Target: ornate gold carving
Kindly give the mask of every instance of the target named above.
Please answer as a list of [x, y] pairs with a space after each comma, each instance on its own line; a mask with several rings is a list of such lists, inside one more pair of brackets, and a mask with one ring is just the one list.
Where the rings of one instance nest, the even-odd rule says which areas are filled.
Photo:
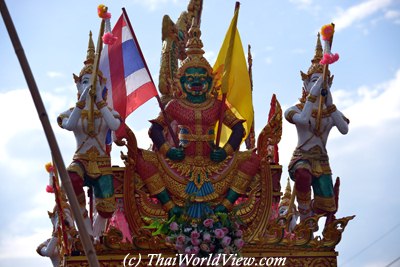
[[282, 134], [282, 110], [280, 104], [275, 95], [273, 95], [271, 101], [271, 107], [273, 107], [274, 112], [269, 115], [269, 119], [267, 125], [263, 129], [258, 137], [257, 146], [258, 155], [259, 155], [261, 159], [266, 158], [271, 158], [272, 156], [269, 150], [269, 146], [273, 145], [277, 145], [280, 141]]
[[317, 99], [317, 96], [315, 96], [311, 94], [309, 94], [307, 98], [308, 101], [312, 103], [315, 103]]
[[232, 146], [227, 142], [224, 146], [223, 148], [225, 151], [227, 155], [232, 155], [234, 152], [234, 150]]
[[[336, 107], [332, 107], [335, 105], [332, 105], [330, 109], [325, 108], [322, 110], [321, 117], [324, 118], [329, 117], [335, 110], [336, 112]], [[296, 107], [301, 111], [302, 111], [304, 107], [304, 103], [298, 103], [300, 104], [296, 104]], [[317, 109], [313, 109], [311, 116], [316, 119], [318, 111]]]
[[233, 206], [233, 203], [232, 203], [227, 199], [226, 198], [222, 200], [221, 204], [225, 207], [226, 207], [228, 211], [232, 210]]
[[165, 188], [164, 184], [159, 173], [157, 173], [152, 176], [143, 181], [144, 182], [148, 188], [151, 195], [156, 195], [164, 190]]
[[108, 105], [107, 104], [104, 100], [100, 100], [102, 101], [96, 102], [96, 107], [97, 105], [98, 110], [100, 110]]
[[202, 186], [204, 182], [209, 182], [211, 176], [215, 173], [219, 172], [225, 168], [230, 158], [228, 158], [222, 162], [218, 163], [215, 163], [208, 159], [203, 159], [205, 158], [200, 156], [198, 157], [186, 157], [184, 161], [178, 162], [172, 161], [166, 158], [166, 160], [172, 168], [178, 172], [181, 176], [189, 178], [189, 181], [193, 181], [198, 188]]
[[166, 211], [168, 211], [172, 209], [175, 205], [171, 199], [170, 201], [169, 201], [163, 205]]
[[331, 114], [332, 113], [336, 111], [337, 109], [335, 105], [334, 104], [332, 105], [327, 107], [327, 113]]
[[111, 160], [109, 156], [100, 156], [100, 154], [98, 150], [95, 146], [93, 146], [83, 154], [78, 153], [74, 155], [73, 159], [78, 161], [83, 164], [88, 175], [93, 178], [97, 178], [102, 175], [110, 174], [112, 173], [111, 168]]
[[115, 210], [116, 206], [115, 197], [113, 196], [114, 197], [106, 198], [96, 198], [96, 209], [103, 212], [112, 212]]
[[235, 180], [232, 182], [231, 189], [235, 191], [240, 194], [244, 194], [246, 191], [248, 184], [252, 178], [252, 177], [240, 171], [237, 171], [237, 175]]
[[313, 207], [313, 208], [317, 208], [323, 210], [323, 211], [332, 212], [336, 211], [336, 204], [334, 196], [330, 197], [322, 197], [314, 194]]
[[194, 141], [197, 142], [205, 142], [214, 141], [215, 137], [215, 135], [213, 134], [199, 134], [201, 135], [195, 134], [185, 134], [179, 133], [178, 137], [179, 137], [180, 140]]
[[84, 102], [86, 101], [80, 101], [76, 102], [76, 107], [80, 109], [84, 109], [86, 103]]
[[228, 107], [225, 111], [223, 121], [224, 124], [230, 128], [231, 128], [235, 125], [240, 122], [245, 122], [245, 120], [242, 120], [236, 117], [236, 116]]
[[293, 123], [293, 117], [297, 112], [298, 114], [298, 112], [294, 110], [290, 110], [289, 112], [284, 115], [286, 115], [285, 118], [291, 123]]
[[171, 147], [169, 143], [168, 142], [164, 142], [161, 146], [159, 150], [160, 153], [164, 156], [166, 155], [168, 151]]

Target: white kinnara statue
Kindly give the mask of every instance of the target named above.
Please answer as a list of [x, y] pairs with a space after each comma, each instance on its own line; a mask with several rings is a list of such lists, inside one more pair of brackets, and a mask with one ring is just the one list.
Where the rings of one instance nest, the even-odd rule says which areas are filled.
[[[104, 89], [105, 79], [99, 70], [96, 88], [96, 93], [93, 97], [94, 102], [94, 106], [92, 115], [93, 119], [93, 127], [91, 131], [89, 124], [90, 118], [90, 96], [89, 91], [91, 87], [90, 83], [95, 55], [95, 51], [91, 33], [90, 34], [89, 45], [84, 68], [81, 71], [79, 77], [75, 75], [74, 76], [78, 91], [78, 101], [74, 107], [62, 113], [58, 118], [58, 122], [59, 126], [74, 133], [76, 140], [77, 147], [72, 162], [67, 169], [80, 205], [86, 228], [89, 234], [97, 238], [101, 235], [105, 228], [107, 221], [112, 215], [115, 209], [115, 205], [114, 190], [110, 156], [106, 148], [106, 138], [109, 130], [117, 130], [121, 123], [120, 115], [106, 104], [106, 89]], [[97, 213], [93, 227], [86, 209], [85, 192], [84, 194], [83, 186], [93, 187]]]
[[279, 205], [279, 216], [286, 216], [288, 213], [290, 208], [291, 209], [290, 213], [293, 213], [287, 230], [288, 232], [292, 232], [294, 228], [295, 228], [297, 224], [297, 220], [299, 216], [298, 213], [295, 203], [291, 203], [292, 197], [292, 193], [289, 178], [288, 179], [284, 194]]
[[[333, 78], [328, 72], [328, 88], [321, 111], [321, 118], [320, 125], [317, 127], [317, 119], [323, 81], [323, 66], [319, 63], [323, 56], [319, 33], [314, 57], [311, 66], [306, 74], [301, 72], [302, 79], [304, 83], [303, 96], [300, 100], [300, 103], [286, 110], [285, 117], [289, 122], [295, 124], [298, 136], [298, 142], [289, 166], [289, 173], [292, 180], [295, 181], [295, 188], [301, 221], [315, 213], [327, 215], [328, 220], [332, 219], [337, 207], [332, 181], [332, 173], [330, 168], [326, 145], [330, 131], [335, 125], [341, 134], [347, 134], [349, 121], [334, 105], [330, 89]], [[311, 187], [312, 185], [314, 196], [313, 201], [311, 201]]]
[[[39, 245], [36, 250], [38, 254], [44, 257], [49, 257], [54, 267], [60, 266], [60, 250], [59, 252], [60, 245], [59, 238], [62, 237], [60, 231], [60, 227], [61, 223], [59, 219], [58, 209], [56, 205], [52, 212], [48, 212], [49, 217], [52, 223], [53, 227], [52, 237], [48, 239]], [[62, 199], [63, 211], [63, 216], [64, 220], [65, 232], [67, 236], [68, 241], [70, 241], [72, 236], [77, 232], [74, 226], [74, 221], [72, 217], [72, 213], [69, 206], [66, 202], [66, 198]]]

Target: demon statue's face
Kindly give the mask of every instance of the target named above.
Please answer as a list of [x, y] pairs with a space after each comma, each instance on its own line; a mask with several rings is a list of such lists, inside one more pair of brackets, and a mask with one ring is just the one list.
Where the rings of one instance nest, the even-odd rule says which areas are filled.
[[208, 74], [206, 69], [201, 67], [190, 67], [185, 70], [185, 74], [180, 78], [180, 82], [183, 90], [186, 95], [187, 100], [194, 103], [201, 103], [205, 101], [209, 92], [210, 92], [212, 85], [212, 77]]

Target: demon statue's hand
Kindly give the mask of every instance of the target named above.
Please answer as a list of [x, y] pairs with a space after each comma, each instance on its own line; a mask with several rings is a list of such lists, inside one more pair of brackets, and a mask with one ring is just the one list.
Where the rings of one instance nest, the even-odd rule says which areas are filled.
[[226, 159], [227, 155], [227, 152], [222, 148], [217, 148], [213, 150], [212, 150], [210, 154], [210, 159], [215, 162], [221, 162]]
[[178, 218], [179, 217], [183, 214], [183, 209], [180, 207], [176, 205], [173, 208], [168, 211], [168, 214], [169, 218], [173, 217], [174, 215]]
[[182, 160], [185, 158], [185, 154], [183, 148], [179, 148], [171, 147], [166, 154], [166, 156], [170, 159], [175, 161]]
[[214, 212], [217, 213], [228, 213], [228, 210], [224, 205], [220, 204], [218, 205], [214, 208]]

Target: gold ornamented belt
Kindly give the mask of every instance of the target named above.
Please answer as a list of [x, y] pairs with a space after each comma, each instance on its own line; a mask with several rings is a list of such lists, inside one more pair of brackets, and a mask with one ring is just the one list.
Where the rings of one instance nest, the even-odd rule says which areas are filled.
[[306, 159], [313, 160], [328, 161], [329, 159], [328, 155], [326, 153], [322, 153], [322, 150], [318, 147], [316, 146], [307, 151], [300, 149], [296, 149], [293, 154], [293, 157], [301, 157]]
[[213, 134], [203, 135], [189, 134], [179, 133], [178, 138], [179, 136], [179, 140], [194, 141], [205, 141], [203, 142], [210, 141], [214, 141], [215, 137], [215, 135]]
[[[99, 156], [99, 155], [98, 151], [87, 151], [87, 153], [83, 154], [76, 154], [74, 155], [73, 160], [77, 160], [81, 162], [85, 167], [87, 174], [88, 175], [93, 178], [96, 178], [102, 175], [111, 173], [111, 164], [111, 160], [109, 156]], [[110, 169], [110, 170], [107, 171], [107, 169]]]

